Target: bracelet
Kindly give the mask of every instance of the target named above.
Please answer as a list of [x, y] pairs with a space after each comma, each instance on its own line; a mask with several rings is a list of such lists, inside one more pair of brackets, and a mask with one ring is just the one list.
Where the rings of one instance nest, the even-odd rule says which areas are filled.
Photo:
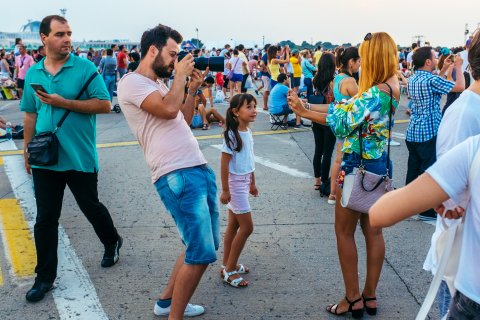
[[305, 103], [304, 107], [306, 108], [304, 109], [311, 110], [311, 104], [307, 102], [308, 103]]

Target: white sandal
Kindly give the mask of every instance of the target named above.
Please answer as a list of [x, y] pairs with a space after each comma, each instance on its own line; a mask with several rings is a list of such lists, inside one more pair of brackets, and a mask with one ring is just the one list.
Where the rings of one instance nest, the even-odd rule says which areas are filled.
[[[243, 288], [248, 286], [248, 282], [247, 282], [241, 277], [232, 280], [228, 279], [233, 275], [238, 274], [238, 272], [237, 271], [227, 272], [224, 269], [223, 271], [223, 281], [232, 286], [233, 287], [239, 288]], [[241, 285], [242, 282], [245, 282], [245, 285]]]
[[[250, 270], [246, 268], [243, 264], [238, 264], [238, 269], [236, 270], [238, 274], [248, 274]], [[223, 264], [221, 267], [221, 270], [225, 270], [226, 267]]]

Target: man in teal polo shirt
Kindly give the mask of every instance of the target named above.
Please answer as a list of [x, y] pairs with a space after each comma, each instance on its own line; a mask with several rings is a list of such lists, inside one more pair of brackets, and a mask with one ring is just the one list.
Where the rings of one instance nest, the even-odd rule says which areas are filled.
[[[28, 173], [33, 175], [35, 193], [37, 208], [37, 214], [34, 232], [37, 255], [36, 277], [34, 285], [26, 294], [26, 299], [31, 302], [40, 301], [53, 286], [57, 270], [58, 222], [61, 212], [64, 190], [68, 184], [80, 208], [92, 225], [97, 235], [105, 247], [105, 252], [101, 263], [102, 267], [112, 267], [118, 260], [119, 250], [122, 244], [122, 239], [118, 234], [107, 208], [99, 202], [97, 185], [98, 163], [96, 148], [96, 114], [110, 112], [110, 97], [101, 76], [94, 77], [79, 100], [75, 100], [88, 79], [98, 71], [93, 63], [70, 54], [72, 32], [66, 19], [60, 16], [54, 15], [43, 18], [40, 27], [40, 36], [46, 49], [46, 58], [31, 68], [26, 75], [24, 97], [21, 102], [21, 110], [25, 112], [24, 123], [25, 151], [25, 166]], [[28, 144], [36, 133], [54, 130], [62, 117], [69, 109], [71, 112], [56, 133], [60, 144], [58, 163], [50, 166], [29, 166], [28, 161]], [[45, 91], [39, 90], [35, 91], [30, 84], [41, 84]]]

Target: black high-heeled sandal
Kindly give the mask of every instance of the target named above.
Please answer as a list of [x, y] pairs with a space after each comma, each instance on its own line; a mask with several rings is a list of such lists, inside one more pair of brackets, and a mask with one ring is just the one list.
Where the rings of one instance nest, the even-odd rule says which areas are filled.
[[352, 309], [355, 304], [363, 300], [361, 299], [363, 298], [359, 298], [353, 302], [349, 301], [347, 297], [345, 297], [345, 299], [349, 305], [349, 307], [347, 311], [341, 313], [337, 313], [338, 305], [340, 304], [331, 305], [327, 306], [326, 311], [332, 314], [337, 315], [343, 315], [350, 312], [352, 313], [352, 317], [356, 319], [359, 319], [363, 317], [364, 309], [364, 308], [354, 310]]
[[365, 309], [368, 315], [372, 315], [372, 316], [377, 314], [377, 307], [371, 308], [367, 306], [366, 302], [371, 301], [376, 301], [376, 297], [368, 298], [364, 297], [362, 293], [362, 297], [364, 304]]

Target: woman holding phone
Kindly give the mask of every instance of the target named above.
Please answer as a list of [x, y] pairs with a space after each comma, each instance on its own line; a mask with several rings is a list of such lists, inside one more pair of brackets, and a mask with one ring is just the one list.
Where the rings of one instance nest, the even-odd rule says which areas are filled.
[[[343, 159], [336, 196], [341, 199], [343, 176], [352, 172], [354, 167], [358, 167], [362, 158], [365, 170], [381, 175], [386, 175], [387, 156], [384, 150], [389, 137], [389, 125], [393, 120], [393, 113], [398, 106], [400, 91], [396, 72], [398, 64], [397, 45], [385, 31], [366, 35], [359, 49], [359, 53], [362, 63], [358, 92], [354, 97], [346, 102], [327, 105], [316, 105], [304, 104], [294, 92], [288, 98], [291, 109], [300, 116], [322, 124], [328, 124], [338, 138], [345, 139], [342, 146]], [[368, 314], [375, 315], [377, 310], [376, 290], [383, 264], [385, 252], [385, 245], [381, 228], [371, 226], [368, 214], [363, 214], [344, 207], [337, 200], [335, 210], [335, 230], [337, 241], [337, 247], [345, 288], [345, 298], [336, 303], [327, 306], [325, 311], [337, 315], [352, 313], [353, 318], [362, 318], [365, 309]], [[366, 279], [362, 291], [360, 291], [358, 268], [358, 255], [354, 236], [358, 221], [360, 223], [366, 243], [367, 258]], [[359, 130], [362, 136], [362, 154], [360, 147]], [[387, 173], [391, 175], [391, 170]]]

